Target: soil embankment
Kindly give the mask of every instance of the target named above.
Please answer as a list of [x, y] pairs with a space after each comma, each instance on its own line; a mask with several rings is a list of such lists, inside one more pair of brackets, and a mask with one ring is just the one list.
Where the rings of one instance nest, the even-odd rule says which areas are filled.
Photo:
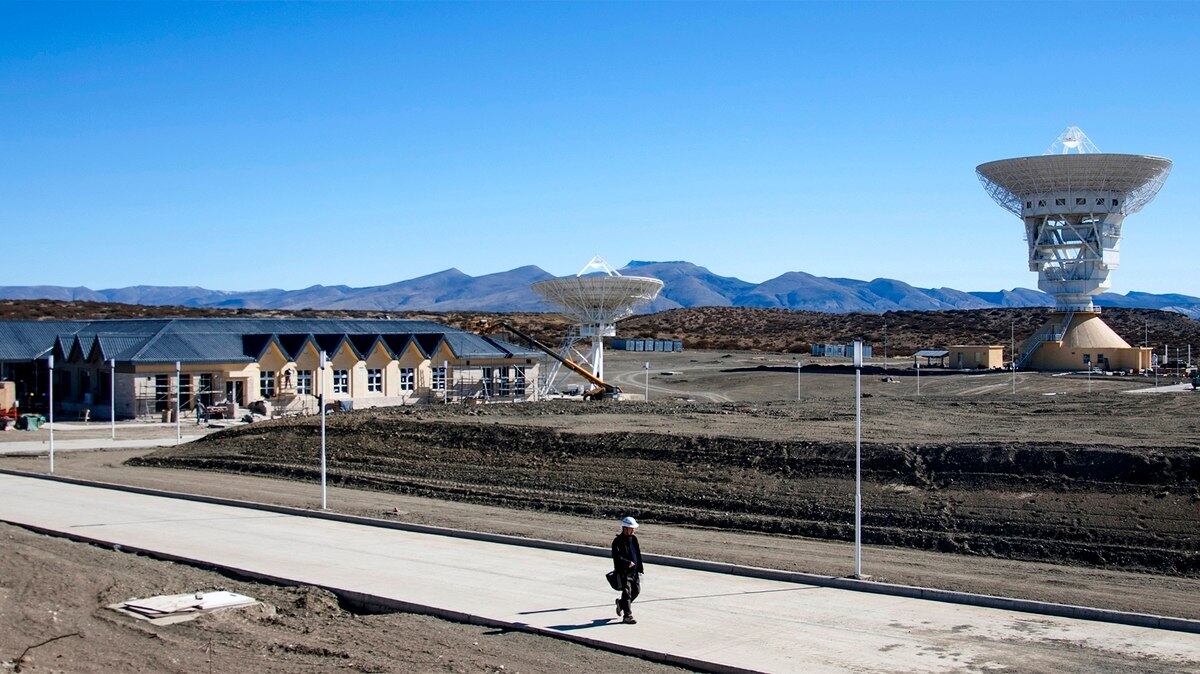
[[[337, 485], [511, 507], [609, 517], [632, 513], [652, 521], [843, 540], [852, 537], [854, 447], [838, 429], [846, 416], [834, 400], [826, 410], [773, 405], [759, 409], [724, 405], [595, 405], [543, 404], [475, 409], [398, 409], [353, 413], [330, 419], [330, 480]], [[1090, 440], [1117, 434], [1100, 426], [1095, 433], [1039, 433], [1036, 419], [1019, 441], [982, 431], [958, 442], [927, 432], [931, 442], [887, 441], [888, 432], [875, 429], [864, 445], [864, 525], [866, 542], [942, 551], [1200, 576], [1200, 535], [1195, 519], [1200, 506], [1200, 449], [1190, 433], [1151, 446]], [[319, 430], [314, 419], [269, 422], [218, 433], [182, 447], [164, 449], [132, 461], [136, 464], [315, 479]], [[954, 412], [958, 417], [942, 423], [979, 429], [999, 403]]]

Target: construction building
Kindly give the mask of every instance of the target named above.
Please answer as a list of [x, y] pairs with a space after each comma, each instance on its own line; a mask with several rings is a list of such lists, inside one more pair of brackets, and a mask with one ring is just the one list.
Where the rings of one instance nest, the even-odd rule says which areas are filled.
[[[528, 400], [536, 397], [540, 352], [428, 321], [384, 320], [215, 318], [181, 318], [83, 321], [0, 321], [0, 380], [13, 381], [20, 411], [43, 411], [47, 408], [51, 357], [53, 361], [55, 411], [68, 419], [73, 412], [107, 418], [113, 405], [118, 418], [153, 417], [174, 409], [177, 389], [182, 410], [254, 405], [276, 414], [317, 412], [319, 395], [346, 408], [354, 408], [468, 400]], [[321, 370], [322, 351], [328, 362]]]
[[[810, 352], [812, 356], [818, 357], [854, 358], [854, 348], [853, 344], [821, 343], [823, 344], [812, 344]], [[872, 346], [868, 344], [862, 344], [862, 358], [873, 358], [873, 353]]]
[[948, 350], [948, 361], [949, 367], [959, 369], [1002, 369], [1005, 365], [1005, 347], [1001, 345], [951, 345]]

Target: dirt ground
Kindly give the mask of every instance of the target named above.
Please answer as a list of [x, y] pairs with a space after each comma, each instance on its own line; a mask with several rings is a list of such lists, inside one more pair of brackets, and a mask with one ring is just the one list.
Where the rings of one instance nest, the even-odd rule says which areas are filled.
[[[609, 350], [605, 356], [606, 377], [628, 393], [643, 394], [646, 381], [643, 366], [649, 361], [650, 400], [733, 402], [763, 402], [804, 401], [834, 398], [853, 406], [853, 380], [847, 359], [815, 358], [805, 355], [736, 351], [633, 352]], [[940, 397], [986, 398], [997, 402], [1023, 398], [1028, 405], [1038, 399], [1049, 405], [1059, 405], [1065, 398], [1082, 400], [1091, 395], [1155, 387], [1154, 376], [1093, 375], [1090, 385], [1086, 374], [1057, 375], [1032, 372], [1017, 372], [1017, 396], [1012, 395], [1012, 373], [997, 371], [967, 372], [922, 368], [920, 379], [920, 396], [930, 400], [918, 400], [917, 378], [911, 358], [885, 358], [879, 353], [867, 361], [862, 380], [863, 392], [872, 397], [911, 399], [914, 406], [899, 408], [887, 407], [882, 412], [892, 416], [915, 414], [922, 425], [934, 418], [944, 418], [953, 423], [954, 415], [945, 415]], [[1183, 382], [1183, 378], [1164, 375], [1157, 380], [1160, 387]], [[1133, 419], [1117, 405], [1117, 416]], [[1193, 401], [1200, 407], [1200, 394]], [[884, 377], [891, 377], [892, 383], [884, 383]], [[1098, 416], [1093, 408], [1087, 416]], [[802, 369], [797, 378], [797, 361]]]
[[[238, 580], [210, 571], [36, 534], [10, 525], [0, 524], [0, 670], [35, 672], [329, 672], [514, 672], [679, 671], [652, 663], [544, 637], [473, 626], [412, 614], [359, 614], [342, 607], [333, 595], [312, 587], [284, 587]], [[219, 589], [247, 594], [264, 602], [261, 606], [216, 613], [176, 625], [158, 626], [107, 610], [103, 606], [132, 598]], [[16, 663], [25, 648], [61, 635], [70, 635], [34, 649]]]
[[[853, 376], [836, 367], [800, 371], [800, 402], [699, 402], [705, 393], [751, 392], [780, 400], [784, 388], [796, 392], [796, 366], [776, 362], [783, 356], [697, 352], [659, 355], [671, 369], [652, 368], [651, 385], [674, 390], [653, 402], [549, 402], [534, 404], [383, 409], [344, 415], [330, 421], [331, 480], [347, 486], [518, 508], [604, 517], [630, 512], [666, 523], [849, 540], [853, 518]], [[888, 384], [881, 372], [864, 375], [864, 524], [866, 541], [928, 550], [1200, 576], [1200, 424], [1197, 394], [1125, 394], [1122, 389], [1146, 387], [1145, 378], [1107, 377], [1089, 383], [1084, 379], [1030, 373], [1018, 380], [1018, 395], [1011, 395], [1011, 378], [1002, 374], [940, 374], [924, 377], [921, 397], [915, 394], [915, 377]], [[138, 464], [313, 479], [318, 436], [315, 419], [273, 421], [223, 432], [179, 448], [167, 448], [133, 461]], [[618, 382], [638, 373], [631, 354], [619, 354], [610, 365]]]

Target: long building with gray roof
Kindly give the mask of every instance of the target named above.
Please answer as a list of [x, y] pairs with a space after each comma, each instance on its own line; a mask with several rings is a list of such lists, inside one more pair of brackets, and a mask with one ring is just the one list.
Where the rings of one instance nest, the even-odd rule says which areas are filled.
[[[55, 411], [107, 417], [112, 404], [118, 417], [147, 417], [168, 413], [175, 408], [176, 390], [181, 409], [208, 412], [252, 405], [275, 414], [316, 410], [320, 396], [344, 407], [364, 407], [471, 399], [531, 399], [535, 394], [541, 353], [505, 341], [422, 320], [270, 318], [165, 318], [80, 321], [0, 321], [0, 379], [16, 382], [16, 404], [25, 409], [43, 411], [48, 403], [49, 367], [54, 363]], [[328, 365], [321, 369], [322, 353]]]

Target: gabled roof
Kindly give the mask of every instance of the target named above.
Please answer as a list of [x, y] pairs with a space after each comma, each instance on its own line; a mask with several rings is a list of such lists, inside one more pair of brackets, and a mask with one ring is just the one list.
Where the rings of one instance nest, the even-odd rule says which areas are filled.
[[122, 360], [128, 360], [144, 346], [147, 338], [138, 336], [120, 335], [95, 335], [91, 349], [88, 355], [90, 361], [98, 355], [100, 359], [105, 361], [113, 359]]
[[66, 351], [66, 361], [76, 362], [80, 362], [86, 359], [88, 349], [84, 347], [80, 338], [77, 334], [67, 342], [63, 343], [70, 346]]
[[400, 358], [411, 343], [424, 358], [428, 358], [430, 354], [424, 351], [419, 343], [412, 335], [402, 334], [386, 334], [381, 336], [394, 356]]
[[87, 325], [87, 321], [0, 321], [0, 360], [12, 360], [23, 361], [43, 357], [54, 345], [56, 338], [60, 335], [73, 335], [81, 328]]
[[294, 362], [303, 352], [306, 345], [311, 343], [316, 351], [320, 350], [311, 334], [286, 334], [284, 335], [278, 335], [278, 340], [284, 352], [290, 360]]
[[393, 356], [401, 355], [410, 342], [427, 358], [443, 343], [459, 358], [537, 357], [540, 353], [429, 321], [415, 320], [204, 318], [182, 319], [133, 319], [82, 321], [0, 321], [0, 360], [26, 361], [42, 357], [54, 348], [64, 358], [76, 343], [86, 359], [98, 355], [103, 359], [137, 363], [206, 362], [250, 362], [260, 357], [269, 344], [274, 343], [291, 359], [298, 357], [308, 343], [332, 356], [345, 342], [360, 359], [368, 355], [380, 340]]
[[331, 359], [340, 351], [345, 344], [360, 361], [365, 357], [356, 347], [347, 334], [315, 334], [314, 338], [319, 348], [326, 353], [327, 357]]

